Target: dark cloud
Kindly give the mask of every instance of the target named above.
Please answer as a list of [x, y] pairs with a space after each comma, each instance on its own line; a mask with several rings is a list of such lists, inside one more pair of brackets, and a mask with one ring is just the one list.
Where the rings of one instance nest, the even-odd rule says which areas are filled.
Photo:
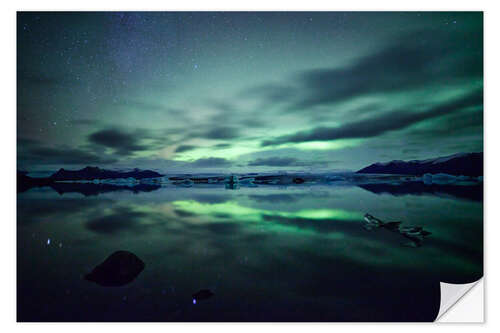
[[483, 127], [483, 110], [482, 107], [477, 110], [454, 113], [440, 120], [435, 122], [430, 126], [424, 129], [414, 129], [405, 134], [409, 139], [418, 139], [431, 140], [439, 138], [447, 138], [454, 137], [454, 142], [459, 138], [465, 137], [468, 135], [472, 135], [481, 136]]
[[202, 158], [194, 161], [189, 164], [189, 166], [196, 167], [205, 168], [226, 167], [230, 166], [233, 163], [223, 158], [219, 158], [212, 157], [208, 158]]
[[305, 161], [297, 158], [287, 157], [265, 157], [263, 158], [258, 158], [248, 163], [247, 166], [257, 166], [280, 167], [295, 167], [318, 166], [325, 166], [331, 163], [335, 163], [339, 161], [325, 161], [321, 160]]
[[237, 128], [228, 126], [216, 126], [211, 129], [205, 132], [199, 134], [198, 136], [201, 137], [209, 139], [222, 139], [220, 140], [229, 139], [233, 139], [239, 137], [239, 131]]
[[398, 110], [382, 114], [382, 115], [358, 121], [347, 123], [338, 127], [319, 127], [309, 131], [304, 131], [289, 135], [278, 137], [274, 139], [263, 141], [261, 146], [277, 145], [291, 142], [296, 143], [310, 141], [325, 141], [350, 138], [366, 138], [378, 136], [386, 132], [405, 128], [413, 124], [424, 120], [442, 116], [462, 109], [467, 107], [480, 106], [483, 102], [482, 90], [479, 92], [475, 92], [454, 101], [429, 108], [421, 112], [414, 112], [407, 110]]
[[229, 148], [233, 145], [226, 143], [223, 143], [215, 145], [212, 147], [216, 149], [222, 149]]
[[[310, 107], [330, 105], [361, 96], [384, 93], [399, 92], [439, 85], [445, 88], [455, 83], [473, 79], [480, 79], [483, 75], [483, 60], [482, 25], [461, 31], [420, 31], [403, 35], [393, 40], [381, 49], [357, 60], [351, 64], [343, 67], [316, 69], [301, 72], [291, 80], [297, 84], [282, 83], [265, 84], [243, 91], [240, 96], [251, 98], [261, 98], [265, 104], [273, 105], [287, 103], [284, 111], [310, 111]], [[323, 110], [330, 113], [331, 109]]]
[[115, 129], [106, 129], [95, 132], [88, 137], [89, 141], [95, 144], [114, 149], [116, 154], [123, 155], [129, 155], [137, 151], [147, 150], [149, 147], [139, 144], [143, 137], [142, 133], [128, 133], [121, 130]]
[[215, 223], [210, 223], [206, 225], [206, 228], [211, 232], [215, 234], [228, 234], [233, 235], [238, 234], [241, 228], [237, 223], [233, 222], [219, 222]]
[[238, 97], [251, 99], [260, 98], [265, 95], [265, 100], [274, 103], [281, 103], [296, 97], [296, 87], [291, 85], [282, 85], [274, 83], [272, 84], [264, 84], [260, 86], [250, 88], [243, 91], [238, 95]]
[[176, 153], [179, 153], [192, 150], [197, 148], [196, 146], [192, 145], [179, 145], [175, 150]]
[[285, 166], [292, 166], [296, 165], [299, 161], [295, 158], [287, 157], [270, 157], [268, 158], [258, 158], [255, 160], [248, 163], [248, 166], [274, 166], [278, 167]]
[[92, 164], [96, 165], [105, 164], [110, 164], [116, 162], [115, 158], [105, 155], [96, 153], [88, 149], [82, 148], [75, 148], [64, 146], [47, 146], [37, 141], [23, 138], [18, 138], [18, 154], [17, 156], [19, 165], [28, 168], [32, 165], [87, 165]]
[[[253, 112], [250, 112], [225, 101], [215, 100], [209, 100], [207, 103], [219, 111], [219, 113], [210, 118], [211, 126], [219, 127], [220, 123], [230, 125], [226, 129], [229, 127], [233, 130], [232, 136], [238, 137], [238, 128], [257, 128], [264, 127], [266, 122], [258, 118], [260, 116]], [[239, 95], [244, 95], [244, 93], [240, 93]]]
[[175, 209], [174, 212], [177, 216], [182, 217], [192, 217], [198, 215], [195, 213], [189, 212], [185, 210]]
[[[294, 106], [298, 108], [305, 108], [316, 105], [333, 103], [349, 98], [362, 95], [398, 91], [419, 87], [423, 85], [442, 83], [449, 85], [464, 78], [482, 78], [482, 39], [479, 31], [475, 34], [458, 35], [454, 33], [440, 33], [424, 31], [405, 36], [381, 51], [361, 59], [350, 67], [339, 69], [314, 70], [302, 74], [302, 82], [309, 91], [309, 95]], [[470, 42], [468, 48], [463, 45], [464, 41]]]

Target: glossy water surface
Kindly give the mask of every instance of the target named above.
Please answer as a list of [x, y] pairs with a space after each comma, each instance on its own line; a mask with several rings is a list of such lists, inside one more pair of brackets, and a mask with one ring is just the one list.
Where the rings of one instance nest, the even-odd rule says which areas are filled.
[[[18, 194], [17, 255], [18, 320], [24, 321], [422, 321], [434, 320], [439, 308], [439, 281], [454, 283], [472, 282], [482, 276], [483, 234], [483, 201], [440, 193], [400, 193], [396, 196], [385, 192], [377, 193], [357, 186], [311, 185], [242, 187], [236, 190], [227, 189], [222, 185], [198, 185], [186, 188], [171, 185], [134, 192], [125, 190], [80, 193], [71, 191], [61, 194], [49, 188], [34, 188]], [[133, 281], [122, 286], [106, 287], [83, 279], [92, 269], [117, 250], [130, 251], [144, 262], [145, 267]], [[411, 247], [408, 240], [399, 234], [383, 228], [365, 230], [363, 220], [365, 212], [385, 221], [402, 221], [402, 225], [419, 225], [432, 232], [419, 247]], [[206, 288], [214, 294], [204, 299], [194, 300], [192, 295]], [[459, 190], [468, 194], [467, 186]]]

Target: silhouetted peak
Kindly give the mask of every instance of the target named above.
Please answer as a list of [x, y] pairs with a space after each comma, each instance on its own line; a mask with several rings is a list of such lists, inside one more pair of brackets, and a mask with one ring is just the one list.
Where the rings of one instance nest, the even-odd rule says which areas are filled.
[[81, 170], [84, 171], [99, 171], [100, 169], [101, 168], [97, 167], [88, 166], [83, 169]]
[[453, 175], [476, 176], [483, 176], [483, 152], [479, 153], [460, 153], [452, 155], [422, 160], [413, 160], [409, 161], [395, 160], [383, 163], [375, 163], [356, 172], [358, 173], [375, 174], [396, 174], [413, 175], [436, 174], [441, 173]]
[[126, 172], [103, 169], [96, 167], [88, 166], [80, 170], [65, 170], [61, 168], [58, 172], [54, 173], [50, 178], [58, 180], [81, 180], [104, 179], [129, 178], [133, 178], [137, 179], [161, 177], [162, 175], [154, 171], [148, 170], [141, 170], [136, 168], [132, 171]]

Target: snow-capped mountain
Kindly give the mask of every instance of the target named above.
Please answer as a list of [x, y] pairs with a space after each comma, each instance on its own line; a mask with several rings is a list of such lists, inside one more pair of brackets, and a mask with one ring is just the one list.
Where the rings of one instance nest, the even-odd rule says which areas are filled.
[[413, 160], [409, 161], [395, 160], [384, 163], [375, 163], [356, 172], [356, 173], [375, 174], [392, 174], [415, 175], [422, 175], [428, 173], [432, 174], [443, 173], [452, 175], [479, 176], [483, 176], [483, 152], [478, 153], [462, 153], [441, 157], [434, 158], [423, 160]]

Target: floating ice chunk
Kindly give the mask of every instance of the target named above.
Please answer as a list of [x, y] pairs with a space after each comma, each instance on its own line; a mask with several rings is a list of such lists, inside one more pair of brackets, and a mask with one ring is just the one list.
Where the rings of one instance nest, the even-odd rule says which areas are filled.
[[254, 177], [249, 177], [251, 178], [245, 178], [239, 181], [241, 185], [242, 184], [253, 184], [253, 183], [255, 179]]
[[192, 187], [194, 183], [193, 181], [189, 179], [185, 179], [185, 180], [178, 181], [174, 181], [173, 184], [178, 186], [187, 187]]
[[457, 176], [447, 174], [443, 173], [439, 173], [432, 176], [432, 182], [438, 184], [444, 184], [456, 182], [458, 178]]
[[422, 179], [425, 185], [426, 184], [432, 184], [432, 178], [433, 178], [432, 174], [428, 173], [427, 173], [423, 175]]
[[397, 233], [410, 240], [410, 242], [404, 244], [405, 246], [416, 247], [420, 247], [422, 242], [426, 236], [431, 235], [431, 232], [427, 231], [421, 226], [401, 226], [401, 221], [388, 222], [384, 222], [373, 216], [369, 214], [365, 214], [364, 219], [366, 223], [364, 224], [364, 228], [368, 230], [376, 229], [381, 227]]
[[466, 176], [457, 176], [443, 173], [433, 174], [428, 173], [423, 175], [422, 179], [425, 184], [449, 184], [454, 183], [460, 181], [468, 180], [470, 178]]

